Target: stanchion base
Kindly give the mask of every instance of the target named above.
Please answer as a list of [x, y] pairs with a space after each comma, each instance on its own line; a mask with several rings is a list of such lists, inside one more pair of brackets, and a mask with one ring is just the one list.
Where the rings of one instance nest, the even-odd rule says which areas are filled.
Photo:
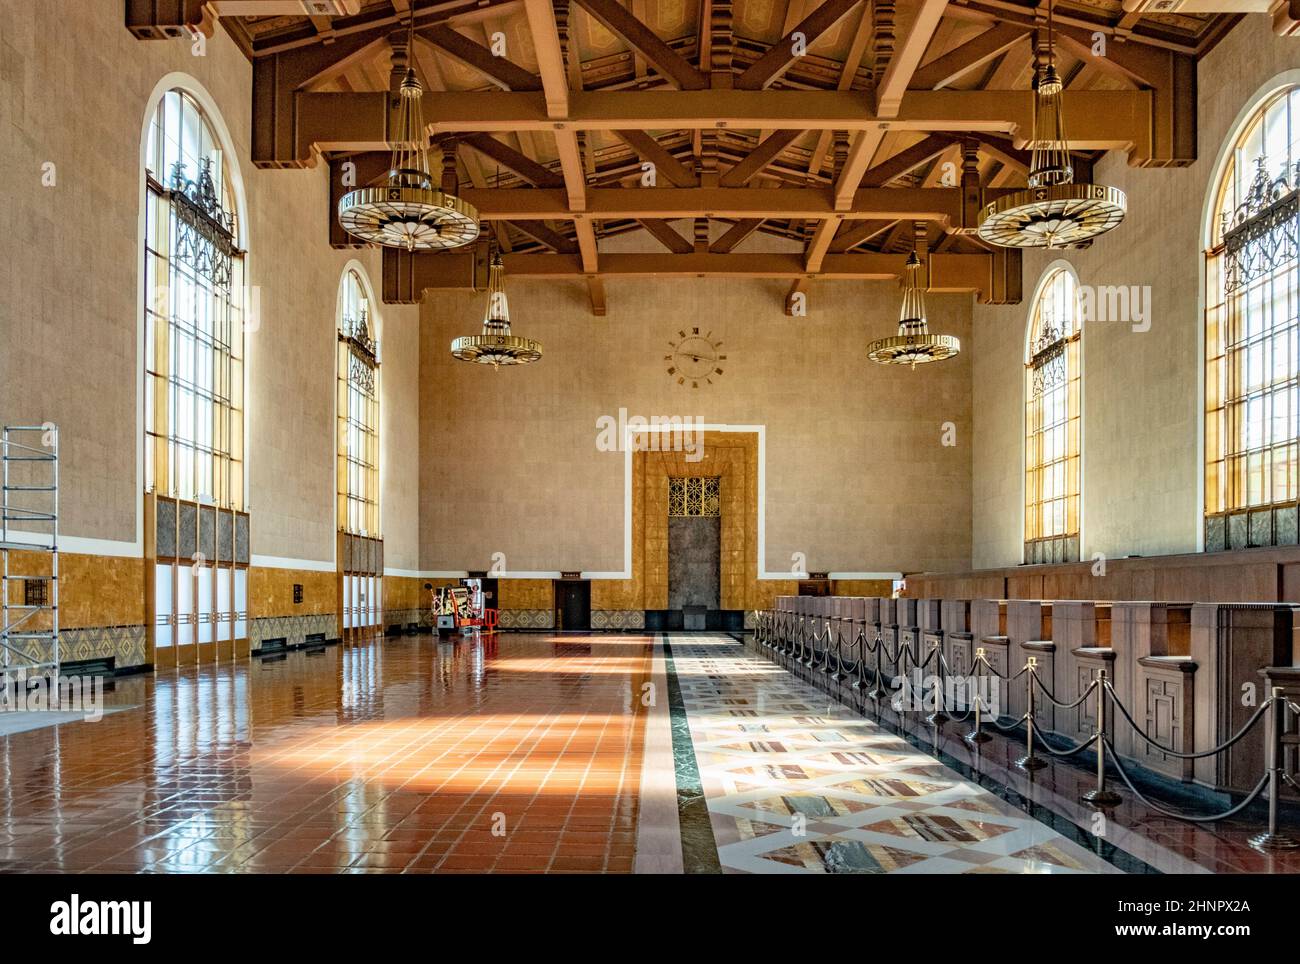
[[1122, 797], [1117, 793], [1108, 789], [1098, 790], [1094, 788], [1082, 794], [1081, 799], [1096, 808], [1105, 808], [1115, 806], [1122, 802]]
[[1042, 758], [1034, 756], [1025, 756], [1015, 761], [1015, 766], [1026, 771], [1032, 771], [1047, 767], [1047, 761]]
[[967, 743], [976, 744], [983, 744], [989, 742], [993, 739], [991, 735], [982, 731], [973, 731], [964, 735], [963, 738]]
[[940, 726], [950, 721], [951, 717], [942, 712], [935, 712], [925, 716], [925, 722], [932, 726]]
[[1300, 848], [1300, 842], [1284, 834], [1263, 832], [1252, 837], [1248, 841], [1251, 846], [1259, 850], [1268, 851], [1288, 851]]
[[842, 682], [848, 678], [846, 675], [841, 673], [838, 671], [831, 675], [831, 680], [838, 683]]

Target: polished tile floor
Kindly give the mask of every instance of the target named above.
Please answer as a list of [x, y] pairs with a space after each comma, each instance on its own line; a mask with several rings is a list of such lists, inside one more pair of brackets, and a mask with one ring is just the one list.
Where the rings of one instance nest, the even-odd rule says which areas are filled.
[[726, 635], [506, 634], [441, 643], [427, 636], [368, 641], [269, 660], [119, 679], [102, 720], [0, 731], [0, 871], [395, 873], [401, 872], [1074, 873], [1288, 869], [1277, 862], [1241, 862], [1235, 828], [1173, 828], [1121, 808], [1110, 845], [1094, 847], [1080, 828], [1092, 813], [1064, 805], [1088, 774], [1053, 766], [1027, 787], [983, 772], [1016, 748], [996, 740], [974, 771], [943, 741], [932, 747], [904, 737], [842, 705]]
[[669, 641], [721, 867], [724, 872], [773, 873], [1116, 873], [1116, 868], [1044, 824], [960, 776], [902, 738], [861, 717], [728, 637], [678, 637]]
[[651, 666], [652, 640], [646, 636], [556, 637], [538, 634], [439, 644], [427, 636], [330, 648], [320, 655], [291, 654], [286, 659], [119, 680], [111, 704], [132, 707], [102, 718], [0, 737], [0, 871], [337, 872], [630, 871], [633, 866], [645, 714], [640, 695]]

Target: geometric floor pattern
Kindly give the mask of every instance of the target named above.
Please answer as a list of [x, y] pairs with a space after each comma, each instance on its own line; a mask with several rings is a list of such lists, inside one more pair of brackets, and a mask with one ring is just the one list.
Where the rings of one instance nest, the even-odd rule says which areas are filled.
[[673, 659], [723, 872], [739, 873], [1118, 873], [1114, 866], [958, 774], [894, 734], [865, 719], [727, 637], [670, 636]]

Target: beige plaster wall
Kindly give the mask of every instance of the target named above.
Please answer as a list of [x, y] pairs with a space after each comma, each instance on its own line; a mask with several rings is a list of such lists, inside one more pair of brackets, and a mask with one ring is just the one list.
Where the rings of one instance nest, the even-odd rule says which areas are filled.
[[[138, 302], [140, 250], [140, 142], [149, 96], [160, 79], [174, 70], [192, 75], [214, 99], [229, 131], [246, 195], [249, 284], [261, 287], [261, 325], [248, 341], [248, 471], [254, 554], [319, 561], [334, 559], [334, 462], [335, 296], [343, 265], [356, 254], [378, 285], [379, 258], [371, 252], [333, 251], [326, 241], [327, 170], [257, 171], [249, 160], [251, 66], [220, 28], [208, 42], [204, 56], [193, 56], [189, 41], [138, 42], [124, 28], [121, 2], [0, 0], [0, 169], [4, 171], [0, 223], [0, 418], [5, 422], [55, 420], [61, 428], [63, 534], [134, 543], [141, 506], [138, 342], [142, 323]], [[416, 310], [387, 305], [383, 311], [383, 515], [390, 567], [416, 568]], [[42, 164], [56, 164], [57, 186], [42, 187]]]
[[1198, 73], [1198, 161], [1184, 169], [1144, 170], [1127, 167], [1123, 154], [1115, 152], [1097, 166], [1096, 179], [1124, 190], [1129, 197], [1128, 221], [1084, 250], [1026, 256], [1024, 306], [973, 307], [973, 398], [974, 422], [972, 562], [975, 568], [1018, 564], [1022, 559], [1023, 367], [1030, 294], [1048, 265], [1061, 256], [1075, 267], [1082, 285], [1151, 285], [1151, 328], [1142, 334], [1119, 322], [1099, 322], [1085, 328], [1083, 336], [1082, 551], [1111, 557], [1196, 551], [1201, 516], [1200, 403], [1202, 326], [1199, 276], [1203, 210], [1219, 151], [1240, 110], [1262, 85], [1283, 71], [1300, 66], [1300, 40], [1274, 36], [1268, 16], [1248, 16], [1200, 63]]
[[[421, 561], [430, 570], [488, 569], [499, 552], [508, 571], [623, 570], [624, 454], [597, 451], [597, 418], [627, 409], [628, 415], [700, 417], [708, 424], [765, 425], [766, 568], [790, 572], [793, 552], [802, 552], [812, 571], [883, 571], [960, 566], [969, 558], [970, 514], [969, 365], [964, 354], [952, 362], [912, 370], [872, 366], [865, 357], [866, 341], [895, 330], [900, 292], [890, 283], [824, 282], [811, 288], [807, 318], [789, 318], [781, 310], [787, 283], [745, 280], [615, 279], [607, 282], [608, 316], [592, 317], [580, 282], [507, 281], [514, 332], [543, 341], [546, 355], [536, 366], [496, 371], [453, 361], [448, 350], [452, 337], [480, 330], [484, 296], [465, 291], [428, 292], [421, 310]], [[667, 374], [669, 342], [696, 325], [722, 340], [724, 374], [711, 386], [680, 386]], [[934, 329], [968, 337], [971, 295], [933, 296], [929, 315]], [[956, 425], [958, 446], [941, 446], [942, 423]]]

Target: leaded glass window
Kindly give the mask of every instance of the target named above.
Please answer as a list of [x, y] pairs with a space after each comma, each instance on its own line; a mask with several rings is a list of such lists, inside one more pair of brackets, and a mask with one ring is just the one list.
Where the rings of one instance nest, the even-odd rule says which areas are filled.
[[1079, 559], [1080, 421], [1079, 345], [1080, 339], [1078, 284], [1073, 272], [1064, 267], [1055, 269], [1044, 279], [1032, 308], [1030, 330], [1026, 356], [1025, 561], [1033, 563], [1073, 561]]
[[1296, 504], [1300, 497], [1297, 444], [1300, 435], [1300, 363], [1297, 248], [1300, 215], [1300, 87], [1288, 87], [1267, 98], [1240, 129], [1216, 191], [1211, 234], [1206, 255], [1206, 279], [1205, 546], [1210, 550], [1296, 542]]
[[369, 296], [360, 275], [353, 269], [344, 274], [339, 301], [338, 336], [338, 434], [337, 472], [339, 527], [349, 533], [377, 538], [379, 534], [379, 373], [378, 346]]
[[145, 344], [146, 490], [238, 510], [243, 507], [244, 467], [244, 355], [245, 340], [243, 260], [229, 169], [218, 138], [197, 102], [183, 90], [172, 90], [162, 97], [151, 121], [146, 149], [145, 269]]

